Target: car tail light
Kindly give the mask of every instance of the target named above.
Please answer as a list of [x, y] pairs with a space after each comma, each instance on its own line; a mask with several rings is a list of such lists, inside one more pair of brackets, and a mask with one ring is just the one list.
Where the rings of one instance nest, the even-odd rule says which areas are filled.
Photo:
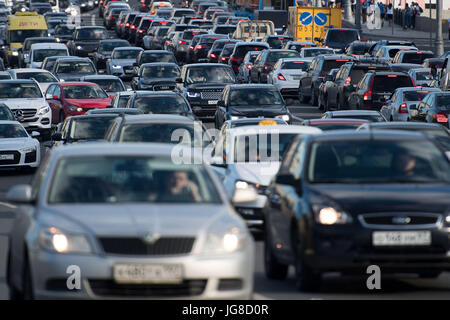
[[279, 80], [286, 81], [286, 79], [282, 74], [278, 74], [277, 77]]
[[136, 29], [136, 26], [132, 25], [129, 27], [132, 29]]
[[116, 18], [114, 16], [110, 16], [110, 20], [114, 20]]
[[412, 77], [410, 76], [409, 76], [413, 87], [415, 87], [415, 83]]
[[351, 77], [349, 76], [346, 78], [345, 85], [350, 85], [351, 83]]
[[197, 45], [195, 48], [195, 49], [200, 50], [200, 49], [204, 49], [207, 47], [203, 45]]
[[166, 45], [169, 45], [170, 42], [167, 40], [165, 42]]
[[222, 57], [220, 58], [222, 61], [226, 61], [228, 59], [226, 57]]
[[145, 2], [144, 4], [143, 2], [142, 7], [145, 8], [146, 6]]
[[246, 68], [250, 70], [252, 67], [252, 65], [251, 64], [247, 64], [246, 67]]
[[370, 100], [371, 98], [372, 91], [370, 90], [368, 90], [368, 91], [364, 93], [363, 98], [364, 101]]
[[270, 71], [272, 67], [269, 65], [265, 65], [264, 68], [264, 70], [269, 71]]
[[137, 31], [139, 32], [138, 33], [142, 34], [142, 33], [145, 31], [141, 29]]
[[98, 3], [103, 4], [103, 1], [102, 0]]
[[127, 23], [126, 22], [125, 27], [129, 27], [130, 25], [131, 24]]
[[398, 112], [403, 114], [408, 113], [408, 111], [406, 103], [402, 103], [399, 107]]
[[120, 26], [123, 26], [123, 23], [120, 23]]
[[193, 46], [189, 46], [190, 51], [191, 50], [194, 50], [194, 47]]
[[178, 43], [179, 45], [186, 44], [186, 41], [182, 40], [179, 40]]
[[218, 57], [213, 53], [212, 54], [211, 52], [210, 57], [215, 59], [216, 58]]
[[437, 113], [436, 118], [437, 118], [437, 122], [440, 123], [446, 123], [448, 122], [448, 118], [445, 114], [441, 113]]

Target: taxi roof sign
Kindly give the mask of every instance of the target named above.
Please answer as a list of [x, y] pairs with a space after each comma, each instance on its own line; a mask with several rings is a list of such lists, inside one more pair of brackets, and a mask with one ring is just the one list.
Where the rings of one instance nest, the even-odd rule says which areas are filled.
[[259, 122], [258, 125], [262, 126], [267, 125], [277, 125], [277, 122], [274, 120], [263, 120]]
[[33, 12], [16, 12], [15, 15], [18, 16], [36, 16], [40, 15], [36, 12], [32, 11]]

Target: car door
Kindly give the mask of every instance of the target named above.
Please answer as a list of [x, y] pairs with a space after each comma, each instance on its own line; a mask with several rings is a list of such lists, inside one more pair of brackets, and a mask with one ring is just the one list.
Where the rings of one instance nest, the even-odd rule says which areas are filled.
[[333, 81], [329, 82], [327, 88], [327, 94], [328, 104], [331, 106], [336, 106], [337, 104], [337, 98], [338, 86], [346, 83], [344, 78], [347, 74], [348, 70], [347, 67], [342, 66], [336, 75]]
[[252, 83], [257, 83], [258, 81], [258, 73], [261, 69], [261, 66], [260, 68], [263, 59], [264, 53], [265, 52], [261, 52], [257, 57], [255, 60], [253, 67], [250, 70], [250, 79]]
[[49, 105], [52, 111], [52, 122], [53, 124], [57, 124], [59, 120], [59, 109], [57, 104], [54, 98], [54, 93], [56, 89], [57, 85], [50, 85], [47, 90], [45, 95], [47, 102]]
[[428, 111], [429, 107], [429, 103], [431, 98], [431, 95], [430, 95], [426, 97], [425, 98], [419, 105], [416, 112], [413, 114], [412, 119], [416, 121], [421, 121], [421, 122], [425, 121]]
[[362, 102], [362, 97], [364, 93], [368, 86], [368, 82], [370, 79], [370, 75], [366, 74], [360, 81], [356, 89], [349, 97], [348, 102], [349, 106], [354, 108], [357, 107], [360, 103], [360, 99]]
[[299, 86], [301, 87], [302, 93], [306, 95], [306, 96], [310, 96], [311, 94], [311, 87], [312, 79], [315, 74], [317, 74], [320, 63], [319, 59], [314, 58], [314, 59], [310, 66], [308, 70], [300, 80]]

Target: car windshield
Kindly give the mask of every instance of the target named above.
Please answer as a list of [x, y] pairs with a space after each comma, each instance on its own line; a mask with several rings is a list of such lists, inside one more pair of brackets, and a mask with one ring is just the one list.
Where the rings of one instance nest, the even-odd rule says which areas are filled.
[[235, 47], [235, 45], [233, 44], [229, 45], [226, 45], [223, 49], [220, 55], [223, 57], [230, 57], [233, 52], [233, 51]]
[[141, 77], [146, 78], [175, 78], [179, 77], [180, 73], [179, 67], [175, 66], [160, 65], [158, 66], [148, 66], [143, 68], [142, 72]]
[[432, 71], [424, 71], [422, 72], [416, 72], [416, 80], [433, 80], [434, 78], [431, 72]]
[[281, 69], [295, 70], [299, 70], [306, 71], [308, 68], [310, 64], [310, 62], [302, 61], [287, 61], [289, 62], [284, 62], [281, 67]]
[[147, 63], [166, 62], [172, 63], [176, 63], [176, 61], [174, 55], [170, 53], [146, 53], [144, 54], [143, 54], [140, 60], [141, 65], [142, 64]]
[[369, 51], [371, 47], [371, 45], [357, 44], [353, 45], [352, 44], [351, 51], [349, 51], [353, 54], [359, 55], [363, 55]]
[[450, 95], [441, 95], [437, 96], [437, 98], [436, 105], [439, 110], [450, 110]]
[[62, 20], [50, 20], [52, 21], [47, 21], [47, 25], [49, 29], [54, 29], [55, 27], [63, 22]]
[[262, 162], [281, 161], [285, 151], [292, 141], [299, 134], [293, 133], [283, 133], [275, 132], [277, 133], [265, 132], [267, 133], [255, 134], [246, 134], [235, 137], [234, 162], [240, 163], [257, 162]]
[[203, 132], [195, 132], [199, 130], [194, 130], [194, 124], [172, 123], [148, 123], [144, 124], [135, 124], [125, 125], [120, 134], [119, 142], [149, 142], [158, 143], [181, 144], [188, 144], [194, 147], [194, 141], [197, 139], [202, 139], [198, 141], [203, 141], [201, 136]]
[[189, 30], [191, 31], [187, 31], [183, 32], [182, 39], [185, 40], [192, 40], [194, 36], [199, 35], [207, 34], [209, 32], [205, 31], [195, 30]]
[[300, 57], [298, 52], [286, 51], [277, 51], [273, 52], [270, 52], [267, 58], [267, 62], [275, 62], [282, 58], [293, 58]]
[[63, 94], [65, 98], [70, 99], [103, 99], [108, 97], [104, 91], [98, 86], [92, 85], [76, 85], [74, 86], [64, 86], [63, 89]]
[[101, 42], [99, 46], [99, 51], [102, 52], [110, 52], [114, 50], [115, 48], [120, 47], [129, 46], [129, 43], [125, 41], [118, 41], [114, 42]]
[[39, 87], [36, 83], [25, 83], [9, 82], [0, 83], [0, 98], [7, 99], [33, 98], [43, 98], [41, 91]]
[[28, 137], [28, 136], [25, 130], [22, 126], [23, 125], [15, 124], [0, 124], [0, 138], [21, 138]]
[[218, 67], [190, 67], [187, 71], [187, 75], [186, 79], [188, 84], [199, 83], [221, 83], [219, 84], [228, 83], [234, 83], [235, 79], [234, 72], [229, 68], [217, 66]]
[[183, 114], [188, 112], [189, 108], [184, 99], [181, 96], [175, 95], [173, 96], [144, 96], [135, 98], [133, 105], [133, 107], [143, 111], [143, 113], [148, 114], [152, 113], [155, 114]]
[[267, 42], [271, 48], [282, 48], [288, 41], [293, 40], [288, 38], [282, 37], [270, 37], [267, 41]]
[[278, 90], [269, 89], [265, 88], [247, 88], [243, 89], [239, 89], [230, 91], [229, 102], [229, 106], [244, 106], [277, 105], [283, 105], [283, 100]]
[[98, 40], [107, 39], [108, 35], [107, 31], [103, 28], [83, 28], [78, 30], [76, 36], [76, 40]]
[[141, 50], [115, 50], [112, 55], [112, 58], [115, 59], [136, 59], [140, 51]]
[[319, 141], [312, 144], [310, 151], [307, 173], [310, 182], [316, 183], [429, 183], [450, 182], [450, 164], [441, 151], [431, 141], [412, 139], [410, 140], [383, 140]]
[[36, 50], [33, 50], [33, 61], [36, 62], [41, 62], [46, 58], [44, 57], [53, 56], [67, 56], [68, 54], [67, 50], [65, 49], [40, 49]]
[[418, 90], [416, 91], [405, 91], [403, 94], [403, 101], [420, 101], [430, 92], [426, 90]]
[[35, 37], [44, 37], [48, 36], [48, 31], [46, 30], [10, 30], [10, 42], [18, 42], [23, 43], [26, 38]]
[[72, 36], [75, 29], [75, 27], [70, 27], [66, 25], [60, 26], [62, 25], [60, 25], [55, 28], [55, 34], [57, 35], [64, 36], [68, 36], [68, 35]]
[[20, 72], [16, 74], [17, 79], [34, 79], [38, 82], [40, 83], [53, 82], [58, 82], [58, 81], [51, 73], [47, 72]]
[[408, 53], [404, 54], [402, 61], [404, 63], [422, 64], [425, 59], [429, 58], [433, 58], [433, 54], [424, 53], [412, 52], [413, 53]]
[[333, 60], [323, 60], [322, 70], [321, 73], [327, 73], [331, 70], [334, 69], [338, 69], [344, 64], [350, 61], [349, 59], [335, 59]]
[[374, 79], [372, 90], [374, 92], [392, 92], [396, 89], [402, 87], [412, 87], [413, 85], [410, 77], [406, 75], [376, 75]]
[[110, 125], [114, 121], [115, 117], [101, 117], [91, 118], [87, 117], [85, 118], [80, 118], [72, 120], [70, 128], [69, 136], [70, 140], [76, 141], [83, 140], [100, 140], [104, 139], [106, 131], [107, 131]]
[[170, 157], [160, 156], [143, 156], [139, 157], [133, 156], [80, 156], [76, 157], [67, 157], [58, 161], [50, 188], [48, 204], [73, 203], [131, 203], [135, 202], [152, 203], [186, 203], [213, 203], [218, 204], [222, 202], [218, 192], [210, 177], [202, 165], [194, 165], [174, 164]]
[[256, 45], [244, 45], [236, 47], [235, 56], [243, 58], [249, 51], [260, 51], [265, 50], [268, 48], [265, 46], [260, 45], [254, 44]]
[[95, 83], [97, 84], [106, 91], [109, 92], [116, 92], [125, 91], [126, 89], [122, 83], [119, 79], [94, 79], [90, 80], [86, 80], [89, 82]]
[[335, 50], [329, 49], [313, 48], [315, 49], [307, 50], [303, 50], [303, 56], [306, 57], [313, 57], [324, 54], [333, 54]]
[[119, 98], [119, 99], [118, 103], [117, 108], [125, 108], [127, 106], [130, 96], [126, 95], [121, 95]]
[[96, 73], [92, 63], [88, 62], [80, 62], [72, 61], [70, 62], [63, 62], [59, 63], [56, 70], [56, 74], [71, 74], [69, 73], [76, 74], [94, 74]]
[[337, 43], [347, 44], [352, 42], [356, 40], [358, 40], [358, 32], [353, 30], [329, 30], [327, 34], [326, 42]]

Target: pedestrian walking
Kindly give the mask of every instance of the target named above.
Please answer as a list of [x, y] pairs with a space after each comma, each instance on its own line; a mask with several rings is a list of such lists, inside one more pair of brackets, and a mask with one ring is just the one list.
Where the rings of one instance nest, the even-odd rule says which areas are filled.
[[403, 29], [406, 30], [406, 29], [411, 27], [411, 7], [407, 4], [409, 3], [405, 3], [405, 8], [403, 12]]
[[393, 8], [392, 4], [389, 4], [386, 10], [386, 18], [389, 24], [390, 27], [392, 25], [393, 17]]
[[367, 19], [367, 2], [365, 0], [361, 0], [362, 4], [362, 9], [361, 7], [362, 15], [363, 23], [366, 23]]
[[384, 27], [385, 15], [385, 5], [380, 1], [379, 3], [378, 1], [378, 6], [380, 11], [381, 25], [381, 27]]
[[352, 14], [355, 15], [356, 4], [356, 0], [352, 0], [351, 2], [351, 6]]

